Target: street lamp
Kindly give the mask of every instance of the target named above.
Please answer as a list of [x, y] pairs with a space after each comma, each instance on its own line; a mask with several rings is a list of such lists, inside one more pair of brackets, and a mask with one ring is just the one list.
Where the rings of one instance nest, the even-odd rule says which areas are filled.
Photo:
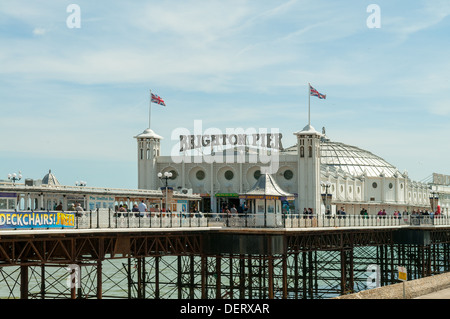
[[14, 173], [12, 174], [8, 174], [8, 179], [12, 180], [14, 186], [15, 184], [15, 182], [21, 180], [22, 177], [21, 172], [20, 170], [18, 173], [19, 174]]
[[326, 195], [325, 200], [325, 209], [326, 207], [325, 213], [326, 215], [328, 208], [329, 210], [329, 205], [328, 201], [329, 203], [328, 194], [328, 190], [331, 186], [331, 184], [328, 180], [327, 182], [321, 182], [321, 186], [324, 187], [325, 187], [326, 192], [325, 197]]
[[165, 180], [166, 197], [166, 201], [165, 205], [166, 213], [168, 209], [168, 180], [172, 177], [172, 173], [171, 172], [167, 172], [161, 173], [160, 171], [157, 175], [160, 180]]
[[438, 193], [434, 191], [432, 187], [430, 187], [430, 200], [431, 208], [433, 212], [435, 211], [436, 201], [437, 203], [436, 198], [438, 201], [438, 196], [435, 196], [439, 194]]
[[86, 186], [87, 184], [87, 182], [83, 181], [78, 182], [77, 180], [75, 183], [76, 186]]

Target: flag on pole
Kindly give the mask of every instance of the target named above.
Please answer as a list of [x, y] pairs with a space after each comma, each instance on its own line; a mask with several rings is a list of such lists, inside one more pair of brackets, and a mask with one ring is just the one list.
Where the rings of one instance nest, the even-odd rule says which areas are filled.
[[166, 106], [164, 100], [160, 97], [159, 96], [152, 93], [151, 94], [151, 102], [154, 103], [161, 105]]
[[320, 99], [326, 99], [326, 95], [324, 94], [319, 93], [319, 92], [310, 85], [309, 84], [310, 90], [310, 96], [315, 96], [319, 98]]

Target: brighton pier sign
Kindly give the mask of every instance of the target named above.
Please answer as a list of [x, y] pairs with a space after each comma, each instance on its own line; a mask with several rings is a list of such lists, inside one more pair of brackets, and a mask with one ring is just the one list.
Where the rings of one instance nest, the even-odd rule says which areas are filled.
[[[279, 131], [279, 129], [273, 128], [270, 131], [266, 128], [249, 128], [245, 129], [241, 128], [226, 128], [225, 135], [219, 128], [209, 128], [203, 131], [202, 120], [195, 120], [193, 133], [186, 128], [177, 128], [172, 131], [172, 140], [178, 140], [177, 146], [179, 152], [184, 152], [189, 150], [204, 149], [213, 149], [242, 146], [263, 149], [279, 150], [283, 149], [282, 142], [282, 135]], [[173, 156], [175, 149], [172, 149]]]
[[180, 153], [189, 150], [206, 147], [223, 146], [221, 147], [230, 146], [250, 146], [264, 148], [282, 150], [282, 133], [256, 133], [251, 135], [245, 134], [223, 134], [211, 135], [207, 134], [203, 135], [179, 135], [180, 143]]
[[177, 141], [173, 147], [171, 152], [171, 156], [173, 163], [229, 163], [256, 163], [261, 166], [261, 170], [271, 174], [276, 172], [279, 166], [279, 152], [283, 149], [282, 140], [282, 135], [277, 128], [271, 128], [270, 130], [266, 128], [249, 128], [245, 129], [241, 128], [227, 128], [225, 133], [217, 128], [210, 128], [203, 130], [201, 120], [195, 120], [193, 133], [186, 128], [177, 128], [172, 131], [171, 139]]

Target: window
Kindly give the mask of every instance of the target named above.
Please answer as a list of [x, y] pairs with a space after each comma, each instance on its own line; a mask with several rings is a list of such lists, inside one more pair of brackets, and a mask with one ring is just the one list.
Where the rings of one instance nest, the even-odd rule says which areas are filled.
[[258, 180], [261, 175], [261, 171], [260, 170], [256, 170], [253, 175], [256, 180]]
[[374, 189], [377, 188], [377, 184], [378, 183], [374, 182], [373, 181], [372, 186]]
[[174, 170], [171, 170], [170, 173], [172, 173], [172, 177], [169, 179], [173, 180], [177, 178], [178, 177], [178, 173]]
[[226, 171], [224, 175], [227, 180], [232, 180], [234, 176], [234, 174], [231, 170], [227, 170], [229, 171]]
[[199, 180], [203, 180], [205, 177], [205, 172], [202, 170], [200, 170], [196, 172], [196, 178]]
[[389, 183], [389, 189], [392, 189], [393, 188], [393, 184], [391, 183]]
[[291, 180], [293, 178], [293, 174], [292, 170], [287, 169], [289, 170], [284, 171], [283, 175], [286, 180]]

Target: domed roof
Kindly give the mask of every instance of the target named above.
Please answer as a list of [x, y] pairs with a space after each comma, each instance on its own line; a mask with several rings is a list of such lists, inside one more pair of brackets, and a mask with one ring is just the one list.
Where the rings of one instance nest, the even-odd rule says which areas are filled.
[[45, 175], [43, 179], [42, 180], [42, 184], [44, 185], [55, 186], [59, 186], [60, 184], [56, 177], [51, 172], [51, 170], [49, 170], [49, 173]]
[[[340, 171], [355, 176], [359, 176], [363, 174], [370, 177], [382, 176], [391, 177], [397, 174], [400, 174], [397, 168], [380, 157], [366, 150], [343, 143], [331, 141], [325, 134], [324, 128], [322, 131], [320, 156], [321, 164], [321, 169], [326, 170], [327, 166], [331, 171]], [[297, 154], [297, 144], [283, 150], [284, 154]]]
[[382, 176], [391, 177], [399, 173], [397, 168], [380, 157], [366, 150], [353, 146], [338, 142], [333, 142], [326, 139], [322, 139], [321, 144], [321, 163], [324, 168], [331, 166], [336, 169], [340, 169], [345, 172], [353, 176], [358, 176], [364, 174], [367, 176]]
[[162, 139], [164, 138], [158, 135], [152, 130], [149, 128], [147, 128], [140, 134], [134, 137], [137, 138], [149, 138]]

